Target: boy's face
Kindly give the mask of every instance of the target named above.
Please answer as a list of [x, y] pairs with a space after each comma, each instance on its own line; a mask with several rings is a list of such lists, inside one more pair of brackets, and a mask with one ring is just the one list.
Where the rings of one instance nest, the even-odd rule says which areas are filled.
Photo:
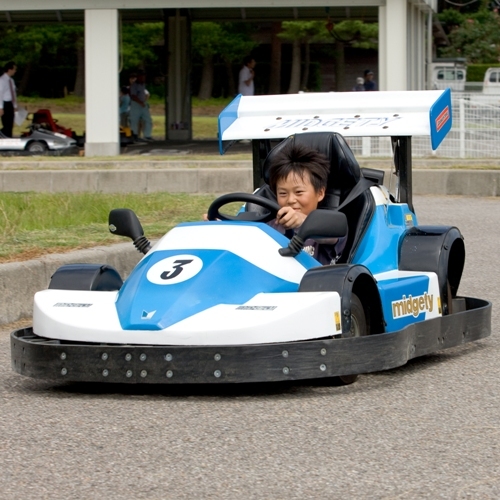
[[278, 180], [276, 188], [277, 200], [280, 207], [284, 207], [288, 206], [301, 213], [307, 215], [318, 207], [318, 203], [325, 197], [325, 189], [321, 188], [319, 192], [316, 192], [310, 178], [310, 173], [306, 170], [302, 178], [294, 173], [289, 174], [287, 178]]

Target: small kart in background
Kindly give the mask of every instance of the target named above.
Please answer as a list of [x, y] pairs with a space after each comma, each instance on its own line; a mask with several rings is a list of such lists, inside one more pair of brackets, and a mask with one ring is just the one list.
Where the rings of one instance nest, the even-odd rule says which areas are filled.
[[0, 151], [24, 152], [32, 154], [43, 154], [49, 152], [56, 152], [60, 154], [77, 152], [77, 140], [60, 133], [47, 130], [37, 125], [32, 124], [28, 128], [19, 138], [9, 138], [5, 136], [0, 132]]
[[[78, 147], [84, 147], [85, 139], [85, 134], [81, 135], [77, 135], [75, 131], [60, 124], [57, 119], [53, 118], [50, 109], [40, 109], [33, 113], [32, 121], [32, 125], [38, 125], [39, 127], [52, 132], [62, 134], [75, 140]], [[120, 144], [122, 148], [133, 143], [133, 136], [130, 127], [126, 127], [120, 126]]]
[[[35, 294], [33, 326], [11, 332], [12, 369], [25, 376], [60, 381], [173, 384], [196, 383], [239, 383], [334, 378], [347, 385], [359, 375], [398, 367], [417, 357], [488, 337], [491, 332], [491, 302], [457, 294], [465, 261], [465, 245], [461, 232], [455, 226], [419, 225], [412, 201], [411, 136], [429, 136], [435, 150], [451, 128], [451, 91], [329, 93], [265, 96], [238, 96], [219, 116], [219, 139], [222, 153], [233, 141], [252, 140], [256, 185], [264, 184], [254, 193], [232, 193], [217, 198], [208, 209], [208, 222], [180, 223], [151, 247], [134, 212], [125, 208], [110, 211], [109, 228], [113, 234], [130, 237], [144, 256], [124, 282], [115, 268], [100, 264], [74, 264], [61, 267], [53, 274], [48, 289]], [[311, 212], [291, 239], [268, 225], [280, 208], [266, 184], [269, 159], [284, 141], [295, 141], [324, 153], [331, 165], [324, 204]], [[344, 137], [388, 137], [392, 142], [397, 189], [392, 192], [383, 184], [384, 171], [361, 168]], [[323, 266], [302, 248], [307, 238], [348, 237], [340, 259], [335, 264]], [[244, 206], [236, 216], [221, 212], [223, 205], [237, 202]]]

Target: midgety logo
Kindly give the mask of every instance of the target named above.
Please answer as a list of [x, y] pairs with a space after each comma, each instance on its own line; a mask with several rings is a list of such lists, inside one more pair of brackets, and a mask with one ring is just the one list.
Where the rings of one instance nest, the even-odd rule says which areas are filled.
[[434, 306], [433, 295], [426, 292], [422, 295], [413, 297], [412, 295], [407, 296], [403, 295], [401, 300], [393, 301], [392, 303], [392, 310], [393, 318], [397, 319], [402, 317], [411, 316], [417, 317], [420, 313], [428, 311], [428, 312], [432, 312]]

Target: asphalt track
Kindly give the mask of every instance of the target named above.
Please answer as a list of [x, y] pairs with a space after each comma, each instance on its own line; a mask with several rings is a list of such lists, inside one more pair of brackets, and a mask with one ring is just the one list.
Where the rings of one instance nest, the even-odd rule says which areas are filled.
[[285, 499], [464, 499], [500, 499], [500, 366], [498, 264], [500, 199], [487, 198], [439, 197], [416, 197], [415, 206], [420, 223], [456, 224], [465, 236], [467, 259], [460, 294], [484, 298], [493, 302], [492, 338], [415, 360], [400, 369], [363, 376], [352, 386], [336, 387], [324, 382], [221, 387], [139, 387], [71, 384], [63, 385], [23, 378], [10, 370], [9, 327], [0, 329], [0, 499]]

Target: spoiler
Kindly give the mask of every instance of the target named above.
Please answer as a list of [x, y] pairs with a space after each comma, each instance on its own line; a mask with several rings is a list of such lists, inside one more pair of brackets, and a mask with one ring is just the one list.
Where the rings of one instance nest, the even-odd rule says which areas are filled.
[[340, 92], [247, 96], [238, 95], [220, 114], [218, 119], [220, 153], [223, 154], [234, 141], [249, 139], [282, 139], [294, 134], [305, 132], [324, 131], [337, 132], [346, 137], [369, 136], [373, 137], [430, 136], [432, 149], [436, 150], [451, 128], [452, 122], [451, 89], [419, 91]]

